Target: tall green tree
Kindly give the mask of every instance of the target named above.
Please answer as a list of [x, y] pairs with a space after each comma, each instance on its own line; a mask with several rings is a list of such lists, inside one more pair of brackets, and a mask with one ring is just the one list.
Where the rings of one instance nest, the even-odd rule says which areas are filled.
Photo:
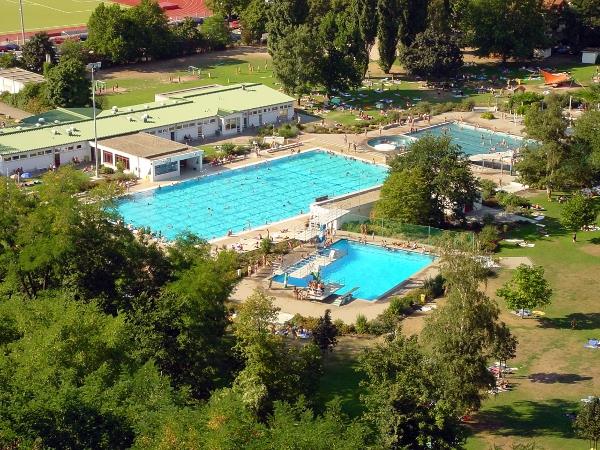
[[313, 331], [313, 341], [322, 351], [333, 350], [333, 348], [337, 343], [338, 329], [331, 319], [331, 311], [327, 309], [322, 317], [320, 317]]
[[360, 369], [365, 375], [365, 380], [360, 383], [366, 392], [360, 397], [366, 408], [364, 418], [376, 431], [377, 443], [381, 448], [392, 449], [450, 449], [459, 448], [464, 440], [464, 430], [461, 426], [453, 406], [444, 398], [443, 389], [434, 375], [434, 368], [430, 360], [417, 344], [416, 337], [405, 338], [398, 332], [394, 338], [365, 351], [360, 358]]
[[471, 0], [465, 21], [468, 31], [468, 43], [477, 48], [476, 53], [482, 56], [488, 56], [494, 54], [500, 55], [504, 63], [509, 58], [523, 59], [531, 57], [535, 48], [546, 46], [545, 26], [543, 11], [543, 2], [539, 0]]
[[240, 20], [242, 27], [242, 38], [245, 43], [252, 43], [259, 42], [266, 30], [268, 20], [267, 9], [270, 5], [260, 0], [252, 0], [243, 10], [240, 16]]
[[205, 20], [201, 27], [201, 31], [206, 41], [207, 46], [211, 50], [224, 50], [231, 40], [229, 28], [223, 16], [217, 15], [213, 15]]
[[444, 78], [451, 77], [457, 74], [463, 64], [462, 53], [454, 37], [449, 34], [444, 34], [432, 28], [429, 28], [422, 33], [418, 34], [412, 44], [402, 52], [401, 57], [403, 65], [409, 73], [428, 79], [434, 78]]
[[[417, 196], [413, 195], [414, 200], [418, 205], [428, 199], [429, 207], [425, 209], [428, 213], [427, 223], [422, 220], [421, 213], [417, 213], [416, 219], [420, 219], [420, 224], [426, 224], [439, 225], [444, 223], [447, 217], [460, 220], [464, 217], [464, 210], [466, 206], [471, 206], [477, 195], [477, 183], [470, 170], [468, 161], [458, 146], [452, 144], [450, 137], [440, 137], [426, 136], [409, 146], [409, 150], [406, 154], [395, 158], [391, 162], [391, 173], [405, 171], [420, 170], [420, 177], [426, 181], [425, 186], [428, 196], [419, 188]], [[399, 204], [399, 198], [393, 190], [386, 190], [386, 195], [382, 195], [380, 202], [389, 202]], [[414, 174], [410, 185], [416, 188]]]
[[136, 54], [148, 58], [157, 59], [167, 57], [172, 49], [172, 34], [169, 25], [167, 16], [156, 0], [142, 0], [139, 4], [132, 8], [126, 10], [126, 14], [133, 25], [135, 29], [134, 38], [135, 38]]
[[[588, 110], [575, 122], [574, 133], [574, 138], [579, 141], [584, 143], [589, 148], [589, 161], [593, 168], [596, 172], [600, 171], [600, 111], [596, 110]], [[597, 92], [598, 99], [597, 102], [600, 103], [600, 87], [596, 86], [592, 91]]]
[[596, 397], [589, 402], [583, 405], [577, 415], [574, 425], [575, 431], [580, 438], [588, 440], [590, 449], [598, 450], [598, 444], [600, 441], [600, 398]]
[[91, 81], [88, 79], [85, 65], [79, 60], [72, 58], [60, 61], [56, 66], [49, 69], [46, 75], [48, 98], [51, 103], [57, 107], [83, 107], [91, 104]]
[[399, 29], [400, 25], [399, 12], [399, 0], [377, 0], [377, 34], [379, 57], [379, 64], [381, 68], [386, 74], [390, 72], [392, 66], [396, 58], [398, 42], [399, 42]]
[[442, 308], [438, 308], [427, 321], [422, 336], [431, 353], [436, 368], [434, 372], [439, 378], [445, 398], [455, 409], [456, 413], [460, 415], [479, 408], [486, 391], [495, 384], [493, 377], [487, 369], [488, 360], [497, 353], [497, 341], [507, 339], [503, 324], [499, 319], [499, 310], [497, 304], [478, 288], [486, 278], [486, 271], [482, 265], [480, 255], [472, 252], [470, 239], [455, 240], [450, 238], [440, 242], [441, 256], [441, 269], [447, 291], [447, 303]]
[[431, 217], [431, 192], [427, 185], [427, 179], [420, 168], [409, 169], [407, 168], [399, 171], [393, 171], [386, 179], [382, 187], [380, 199], [376, 204], [374, 211], [374, 217], [379, 218], [387, 218], [410, 224], [424, 224], [428, 223]]
[[198, 25], [190, 18], [185, 18], [182, 22], [171, 27], [171, 31], [173, 36], [173, 44], [177, 53], [181, 55], [186, 55], [193, 54], [204, 45], [204, 38]]
[[41, 32], [32, 36], [22, 47], [22, 63], [25, 68], [36, 73], [42, 73], [44, 67], [44, 63], [48, 62], [53, 63], [56, 61], [56, 53], [47, 33]]
[[237, 348], [245, 362], [245, 366], [235, 379], [233, 389], [241, 395], [245, 404], [261, 418], [265, 418], [273, 409], [274, 402], [279, 400], [293, 402], [301, 395], [310, 397], [316, 387], [321, 371], [321, 353], [318, 347], [313, 344], [309, 344], [300, 348], [289, 346], [280, 337], [271, 333], [271, 328], [276, 319], [278, 309], [273, 306], [273, 298], [267, 297], [261, 291], [257, 291], [240, 305], [235, 324], [234, 333], [238, 340]]
[[577, 232], [581, 230], [583, 226], [593, 224], [596, 220], [598, 216], [598, 210], [593, 200], [578, 193], [571, 197], [563, 206], [560, 219], [562, 225], [569, 230], [574, 233], [574, 240], [575, 242]]
[[296, 97], [299, 103], [302, 96], [311, 92], [312, 88], [319, 83], [322, 64], [322, 57], [319, 52], [320, 50], [318, 37], [306, 24], [295, 27], [290, 27], [284, 36], [271, 45], [271, 51], [273, 59], [274, 74], [281, 83], [285, 92]]
[[377, 0], [353, 0], [352, 5], [354, 12], [356, 15], [361, 39], [365, 46], [367, 54], [369, 54], [375, 42], [377, 35]]
[[507, 302], [508, 307], [513, 310], [520, 311], [522, 316], [524, 309], [532, 309], [545, 306], [550, 303], [553, 292], [548, 282], [544, 277], [544, 269], [540, 266], [535, 266], [531, 267], [521, 263], [515, 270], [511, 279], [498, 289], [496, 294]]
[[137, 57], [138, 43], [136, 32], [136, 27], [127, 11], [117, 4], [107, 4], [101, 3], [95, 9], [88, 20], [87, 28], [88, 32], [87, 46], [94, 52], [97, 57], [107, 59], [115, 63], [121, 63], [132, 61]]

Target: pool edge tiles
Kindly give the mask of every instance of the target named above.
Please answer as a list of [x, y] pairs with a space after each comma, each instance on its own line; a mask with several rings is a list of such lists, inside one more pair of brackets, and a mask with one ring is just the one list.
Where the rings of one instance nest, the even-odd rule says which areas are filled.
[[388, 167], [380, 164], [374, 164], [363, 159], [318, 148], [256, 162], [240, 167], [186, 180], [156, 189], [142, 191], [122, 197], [117, 203], [116, 211], [122, 216], [125, 222], [136, 228], [148, 227], [161, 237], [171, 240], [181, 233], [190, 232], [209, 240], [224, 238], [230, 230], [235, 233], [245, 232], [295, 218], [307, 213], [317, 198], [326, 195], [330, 199], [352, 194], [380, 186], [387, 175]]

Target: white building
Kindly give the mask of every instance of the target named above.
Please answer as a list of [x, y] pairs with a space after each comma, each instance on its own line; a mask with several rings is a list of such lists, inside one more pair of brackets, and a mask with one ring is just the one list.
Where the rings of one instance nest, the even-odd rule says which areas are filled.
[[21, 91], [27, 83], [38, 83], [46, 81], [42, 75], [19, 68], [10, 68], [8, 69], [0, 69], [0, 92], [8, 92], [12, 94], [15, 94]]
[[[155, 142], [166, 145], [166, 140], [187, 143], [192, 141], [201, 142], [207, 137], [236, 135], [249, 128], [291, 120], [294, 114], [293, 103], [294, 99], [276, 90], [260, 84], [240, 84], [228, 86], [211, 86], [158, 95], [155, 102], [123, 108], [115, 108], [99, 113], [97, 119], [97, 133], [99, 141], [123, 136], [125, 141], [135, 134], [143, 132], [165, 140]], [[0, 130], [0, 175], [10, 175], [17, 169], [32, 173], [75, 161], [86, 162], [95, 162], [96, 153], [94, 146], [94, 122], [88, 117], [72, 110], [49, 111], [48, 117], [38, 117], [18, 127]], [[137, 174], [144, 178], [147, 174], [145, 168], [136, 166], [141, 170]]]
[[136, 134], [105, 139], [98, 142], [98, 148], [101, 152], [101, 161], [103, 165], [116, 169], [120, 166], [127, 172], [134, 174], [139, 178], [151, 181], [160, 181], [176, 179], [180, 177], [183, 172], [199, 173], [202, 168], [203, 151], [180, 143], [142, 132]]

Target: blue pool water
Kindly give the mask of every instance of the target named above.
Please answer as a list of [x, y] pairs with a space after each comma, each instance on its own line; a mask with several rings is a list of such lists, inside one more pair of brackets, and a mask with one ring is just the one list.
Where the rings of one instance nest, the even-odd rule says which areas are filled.
[[[379, 246], [367, 244], [361, 244], [343, 239], [336, 242], [331, 248], [348, 253], [320, 270], [324, 283], [338, 283], [344, 286], [335, 293], [341, 295], [358, 286], [358, 290], [353, 292], [353, 297], [368, 300], [375, 300], [399, 284], [426, 267], [434, 261], [432, 256], [401, 250], [389, 250]], [[303, 279], [288, 277], [288, 284], [302, 287], [306, 287], [313, 276], [309, 275]], [[279, 275], [273, 278], [279, 282], [283, 282], [283, 275]]]
[[457, 123], [446, 124], [435, 126], [412, 133], [407, 136], [419, 138], [429, 134], [437, 137], [446, 135], [451, 137], [453, 143], [459, 145], [464, 153], [469, 156], [494, 152], [501, 152], [518, 149], [528, 142], [520, 137], [504, 133], [491, 131], [483, 128], [478, 128], [468, 125]]
[[316, 150], [289, 156], [243, 168], [228, 171], [125, 197], [117, 206], [117, 211], [126, 222], [136, 227], [149, 227], [155, 233], [159, 232], [168, 239], [172, 239], [182, 232], [192, 232], [206, 239], [210, 239], [226, 235], [229, 229], [236, 232], [278, 221], [308, 212], [309, 206], [318, 197], [327, 195], [331, 197], [366, 189], [383, 183], [387, 173], [386, 167]]

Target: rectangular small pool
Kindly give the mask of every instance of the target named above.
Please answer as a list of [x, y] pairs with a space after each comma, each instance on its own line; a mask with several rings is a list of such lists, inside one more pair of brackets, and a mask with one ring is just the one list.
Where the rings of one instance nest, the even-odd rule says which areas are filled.
[[464, 153], [468, 156], [515, 150], [531, 142], [521, 137], [505, 133], [492, 131], [484, 128], [479, 128], [462, 123], [447, 123], [426, 128], [407, 135], [412, 137], [420, 138], [428, 134], [438, 137], [441, 136], [450, 136], [453, 143], [459, 145]]
[[137, 228], [148, 227], [154, 232], [170, 240], [184, 232], [190, 232], [209, 240], [226, 235], [229, 230], [237, 232], [263, 226], [308, 212], [310, 205], [319, 197], [326, 196], [333, 197], [358, 191], [382, 184], [387, 174], [387, 167], [319, 150], [313, 150], [267, 161], [242, 168], [235, 169], [124, 197], [117, 205], [117, 211], [127, 223]]
[[[359, 243], [343, 239], [338, 241], [325, 251], [337, 250], [342, 256], [327, 265], [321, 268], [320, 272], [323, 282], [327, 284], [338, 284], [343, 286], [334, 293], [341, 295], [357, 288], [352, 294], [355, 298], [372, 301], [376, 300], [409, 278], [425, 268], [435, 260], [432, 256], [403, 250], [387, 249], [377, 245]], [[288, 284], [305, 288], [312, 279], [312, 275], [308, 274], [302, 278], [288, 277]], [[284, 282], [284, 275], [276, 275], [273, 280], [279, 282]]]

